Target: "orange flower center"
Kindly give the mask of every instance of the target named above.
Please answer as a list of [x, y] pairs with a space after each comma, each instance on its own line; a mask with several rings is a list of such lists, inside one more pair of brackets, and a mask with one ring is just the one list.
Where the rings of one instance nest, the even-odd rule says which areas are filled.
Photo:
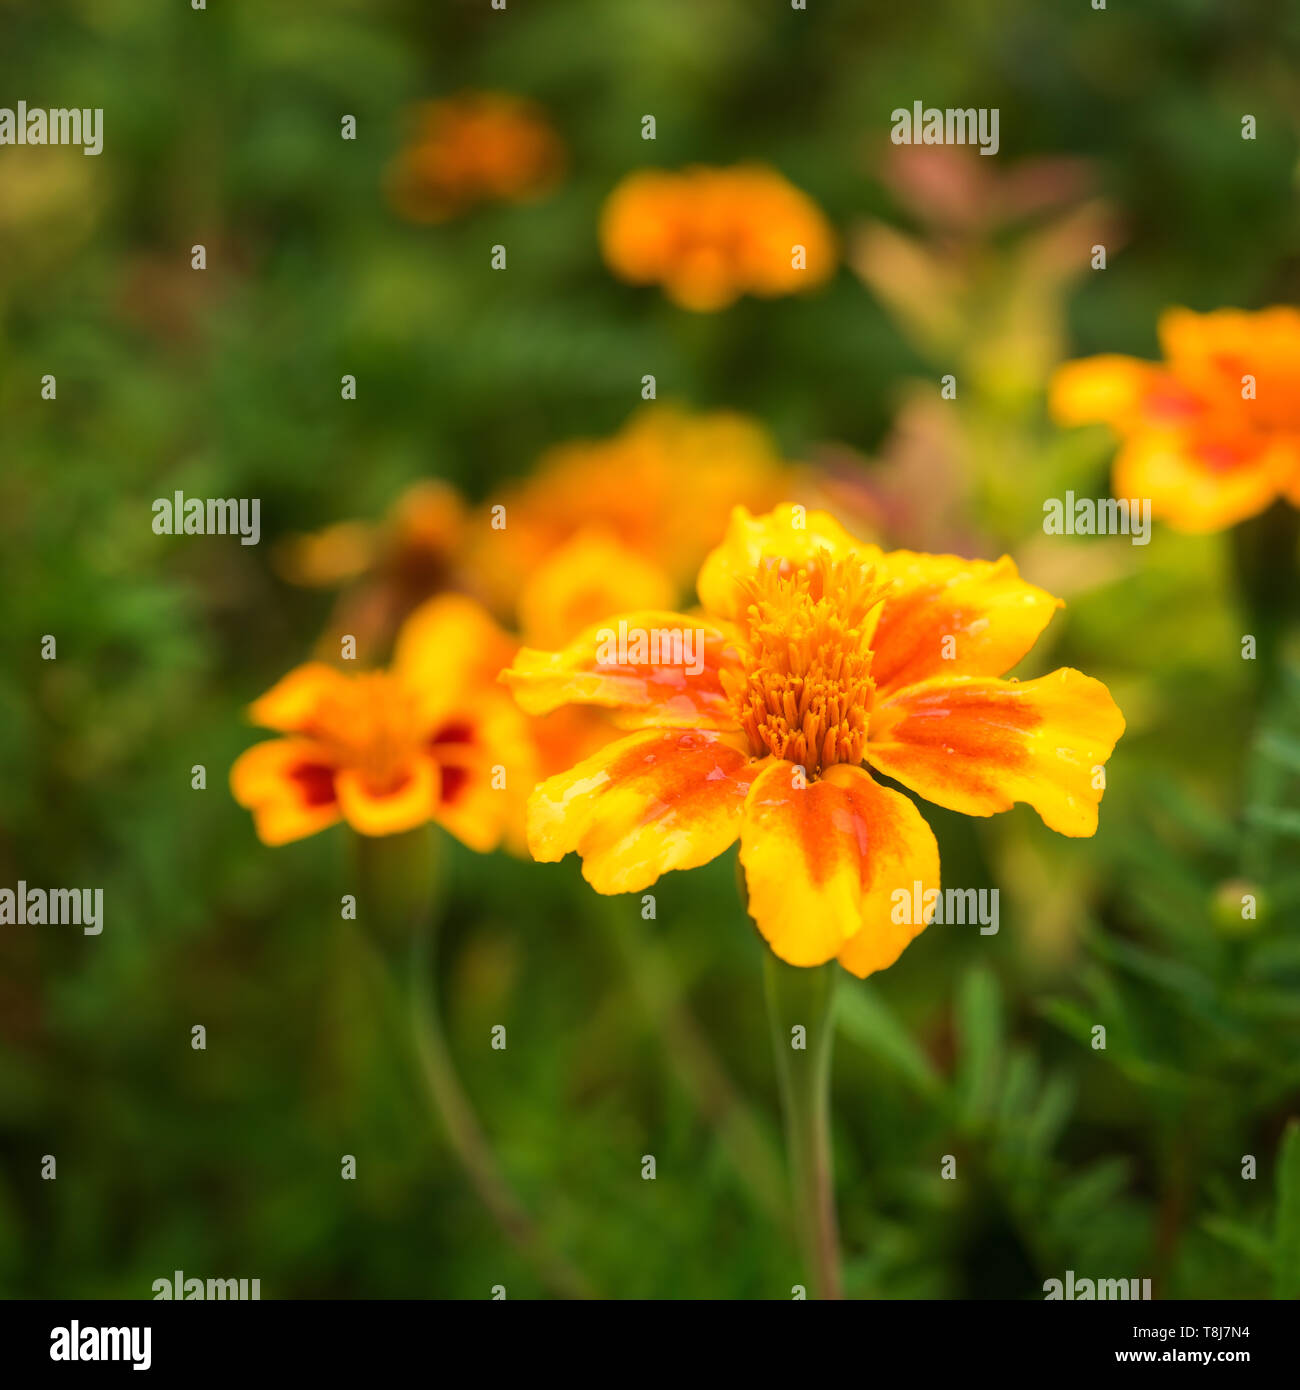
[[742, 621], [749, 643], [741, 674], [722, 677], [755, 756], [772, 755], [803, 766], [810, 776], [835, 763], [857, 764], [862, 760], [875, 687], [870, 675], [873, 654], [870, 647], [880, 604], [890, 586], [878, 582], [874, 568], [850, 559], [831, 563], [828, 558], [799, 568], [768, 562], [746, 586], [748, 605]]
[[392, 792], [406, 781], [427, 737], [413, 696], [394, 676], [385, 672], [360, 673], [321, 701], [306, 732], [327, 749], [334, 765], [357, 770], [374, 793]]

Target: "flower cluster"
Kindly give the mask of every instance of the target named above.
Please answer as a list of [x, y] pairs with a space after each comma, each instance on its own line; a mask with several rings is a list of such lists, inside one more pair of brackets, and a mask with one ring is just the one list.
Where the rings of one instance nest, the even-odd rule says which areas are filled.
[[606, 262], [616, 276], [635, 285], [656, 284], [679, 306], [696, 311], [722, 310], [744, 294], [773, 298], [821, 284], [833, 273], [837, 254], [834, 233], [814, 202], [774, 170], [756, 165], [727, 168], [692, 167], [680, 172], [642, 170], [629, 175], [611, 193], [602, 212], [599, 235]]
[[465, 94], [421, 105], [415, 112], [412, 137], [395, 158], [388, 172], [388, 193], [395, 210], [411, 221], [426, 223], [444, 222], [485, 201], [526, 201], [547, 192], [558, 179], [566, 163], [563, 144], [536, 104], [515, 96], [490, 92]]
[[1118, 497], [1151, 498], [1152, 511], [1180, 531], [1203, 532], [1224, 529], [1263, 511], [1279, 498], [1300, 506], [1300, 309], [1277, 307], [1252, 313], [1225, 309], [1201, 315], [1181, 308], [1168, 311], [1158, 325], [1164, 361], [1154, 363], [1119, 355], [1100, 355], [1061, 367], [1051, 386], [1051, 408], [1058, 421], [1069, 424], [1104, 421], [1123, 441], [1114, 466], [1113, 493]]

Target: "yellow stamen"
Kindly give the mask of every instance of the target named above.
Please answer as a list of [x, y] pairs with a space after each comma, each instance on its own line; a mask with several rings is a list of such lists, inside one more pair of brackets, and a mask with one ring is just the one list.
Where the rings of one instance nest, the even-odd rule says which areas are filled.
[[800, 765], [811, 775], [837, 762], [859, 763], [863, 756], [875, 686], [870, 677], [872, 654], [870, 643], [888, 584], [878, 582], [874, 568], [851, 559], [832, 562], [827, 556], [793, 571], [789, 565], [767, 562], [745, 586], [748, 604], [742, 620], [748, 640], [748, 652], [742, 674], [722, 677], [755, 756], [774, 755]]

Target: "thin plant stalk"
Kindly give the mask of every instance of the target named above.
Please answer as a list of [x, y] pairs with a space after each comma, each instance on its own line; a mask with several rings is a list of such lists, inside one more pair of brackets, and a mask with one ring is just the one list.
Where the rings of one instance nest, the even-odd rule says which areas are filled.
[[830, 1083], [835, 985], [840, 967], [834, 962], [815, 968], [792, 967], [764, 949], [765, 991], [785, 1126], [796, 1228], [815, 1298], [839, 1300], [842, 1296], [839, 1247], [830, 1138]]
[[1289, 629], [1295, 625], [1300, 607], [1300, 572], [1297, 568], [1297, 547], [1300, 542], [1300, 509], [1280, 500], [1263, 513], [1234, 527], [1230, 534], [1232, 565], [1242, 611], [1257, 644], [1254, 668], [1261, 710], [1265, 713], [1276, 691]]
[[760, 1209], [779, 1224], [790, 1219], [779, 1151], [736, 1086], [681, 996], [673, 969], [658, 946], [622, 902], [615, 902], [602, 925], [602, 934], [612, 936], [626, 965], [628, 976], [647, 1016], [658, 1030], [675, 1072], [702, 1118], [716, 1128], [719, 1139], [737, 1173]]
[[[508, 1240], [528, 1259], [550, 1292], [568, 1299], [587, 1299], [595, 1296], [584, 1276], [547, 1245], [537, 1225], [508, 1182], [475, 1111], [461, 1083], [446, 1038], [436, 1000], [434, 938], [440, 900], [442, 845], [440, 833], [428, 826], [404, 835], [385, 837], [358, 837], [362, 901], [368, 905], [378, 944], [391, 962], [403, 943], [408, 943], [409, 992], [411, 1020], [423, 1081], [460, 1165], [483, 1205]], [[393, 968], [388, 977], [397, 986]]]

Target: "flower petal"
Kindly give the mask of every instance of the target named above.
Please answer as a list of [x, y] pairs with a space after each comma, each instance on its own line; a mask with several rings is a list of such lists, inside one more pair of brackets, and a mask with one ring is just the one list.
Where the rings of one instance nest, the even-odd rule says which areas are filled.
[[470, 848], [481, 853], [490, 852], [505, 839], [510, 848], [522, 853], [524, 842], [524, 806], [538, 779], [538, 754], [530, 723], [506, 693], [497, 686], [479, 697], [473, 705], [453, 714], [431, 737], [427, 749], [441, 771], [440, 793], [434, 819]]
[[896, 550], [883, 556], [880, 575], [898, 582], [883, 606], [873, 639], [872, 675], [880, 699], [898, 688], [936, 676], [1001, 675], [1015, 665], [1032, 647], [1062, 601], [1020, 578], [1016, 565], [1007, 555], [995, 562]]
[[1114, 463], [1114, 490], [1117, 497], [1150, 500], [1152, 514], [1163, 518], [1173, 528], [1189, 533], [1204, 533], [1226, 528], [1265, 510], [1284, 489], [1300, 458], [1300, 450], [1278, 441], [1272, 444], [1248, 436], [1233, 440], [1214, 441], [1165, 432], [1142, 432], [1122, 448]]
[[501, 668], [509, 663], [516, 645], [478, 602], [460, 594], [442, 594], [421, 605], [407, 618], [396, 639], [392, 670], [420, 700], [422, 716], [432, 725], [442, 721], [471, 691], [494, 685]]
[[1038, 679], [1024, 682], [979, 678], [935, 679], [907, 688], [872, 712], [866, 757], [870, 765], [938, 805], [969, 815], [987, 816], [1023, 801], [1032, 805], [1049, 827], [1070, 837], [1095, 834], [1101, 792], [1094, 770], [1106, 762], [1126, 724], [1104, 684], [1066, 667]]
[[899, 924], [893, 921], [893, 893], [906, 890], [910, 902], [916, 882], [926, 891], [939, 886], [939, 854], [933, 833], [910, 798], [877, 784], [864, 769], [846, 764], [831, 765], [816, 782], [796, 785], [794, 764], [774, 761], [756, 778], [744, 809], [739, 845], [749, 896], [748, 910], [774, 953], [792, 965], [815, 966], [835, 958], [860, 977], [892, 964], [925, 923]]
[[605, 894], [639, 891], [669, 870], [691, 868], [709, 862], [735, 841], [746, 796], [762, 765], [713, 731], [643, 730], [608, 745], [570, 771], [548, 779], [535, 789], [528, 806], [528, 840], [535, 860], [555, 862], [574, 850], [583, 858], [583, 875], [596, 891]]
[[230, 771], [230, 788], [237, 803], [252, 811], [256, 832], [265, 845], [276, 846], [310, 835], [337, 822], [341, 814], [335, 793], [334, 772], [321, 748], [307, 740], [287, 738], [258, 743], [238, 756]]
[[351, 678], [340, 671], [321, 662], [309, 662], [298, 667], [286, 675], [269, 691], [248, 707], [250, 721], [261, 727], [288, 733], [310, 733], [315, 723], [316, 715], [323, 705], [347, 698]]
[[1055, 372], [1049, 388], [1049, 411], [1060, 424], [1073, 425], [1101, 422], [1125, 433], [1143, 424], [1150, 411], [1171, 421], [1176, 415], [1196, 412], [1199, 407], [1160, 365], [1125, 356], [1106, 354], [1067, 363]]
[[437, 765], [427, 758], [419, 758], [413, 761], [405, 777], [391, 788], [377, 789], [370, 785], [362, 772], [352, 768], [339, 769], [335, 778], [339, 807], [348, 823], [362, 835], [382, 836], [416, 828], [431, 818], [437, 806], [440, 780]]
[[525, 713], [539, 716], [571, 702], [615, 709], [623, 727], [735, 729], [737, 721], [721, 682], [721, 670], [737, 663], [736, 636], [718, 624], [663, 610], [621, 614], [585, 630], [564, 650], [552, 653], [523, 648], [502, 676]]
[[529, 644], [559, 647], [590, 625], [613, 613], [663, 609], [677, 599], [677, 588], [665, 570], [605, 529], [593, 526], [576, 534], [546, 557], [524, 581], [517, 603], [521, 630]]
[[742, 587], [765, 561], [774, 561], [791, 570], [801, 568], [827, 554], [832, 561], [855, 555], [869, 563], [878, 562], [882, 553], [877, 546], [857, 541], [829, 513], [786, 503], [757, 518], [742, 506], [734, 507], [724, 541], [710, 553], [700, 571], [696, 587], [702, 604], [709, 613], [732, 621], [743, 612], [747, 601]]

